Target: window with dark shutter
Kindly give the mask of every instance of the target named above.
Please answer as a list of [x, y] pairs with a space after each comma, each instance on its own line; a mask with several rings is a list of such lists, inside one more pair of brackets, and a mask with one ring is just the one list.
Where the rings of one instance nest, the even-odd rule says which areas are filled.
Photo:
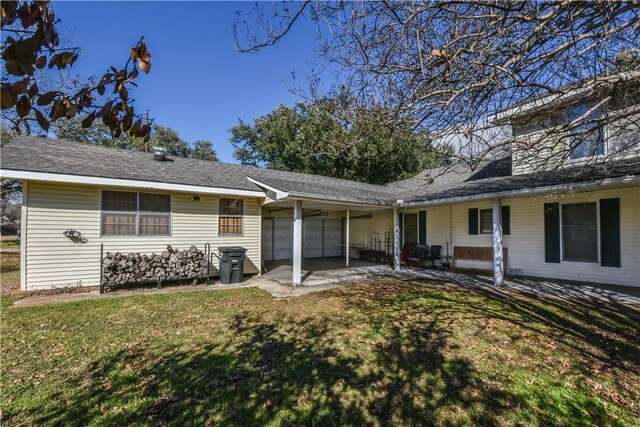
[[479, 222], [480, 226], [479, 231], [480, 234], [493, 234], [493, 214], [492, 209], [479, 209]]
[[563, 252], [562, 259], [566, 261], [591, 262], [598, 262], [598, 240], [597, 217], [597, 203], [591, 202], [589, 203], [583, 203], [563, 204], [561, 213], [562, 217], [562, 240]]
[[601, 264], [602, 266], [611, 267], [621, 267], [620, 221], [620, 202], [618, 198], [612, 199], [604, 199], [600, 200], [600, 206]]
[[560, 263], [560, 214], [559, 203], [545, 203], [544, 208], [545, 245], [545, 262], [552, 263]]
[[477, 208], [473, 208], [468, 210], [468, 234], [471, 235], [478, 235], [478, 210]]

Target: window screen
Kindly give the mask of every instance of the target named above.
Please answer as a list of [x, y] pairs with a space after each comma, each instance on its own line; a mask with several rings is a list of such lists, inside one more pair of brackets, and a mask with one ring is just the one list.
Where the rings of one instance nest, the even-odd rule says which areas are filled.
[[243, 229], [244, 199], [233, 199], [221, 198], [219, 201], [219, 235], [243, 235]]
[[480, 209], [480, 234], [493, 234], [493, 220], [492, 209]]
[[154, 235], [171, 235], [171, 200], [169, 195], [161, 194], [109, 191], [104, 190], [102, 196], [101, 235], [139, 235], [143, 236]]
[[598, 262], [598, 256], [597, 213], [597, 205], [594, 201], [593, 203], [568, 204], [562, 205], [562, 219], [563, 259], [569, 261]]

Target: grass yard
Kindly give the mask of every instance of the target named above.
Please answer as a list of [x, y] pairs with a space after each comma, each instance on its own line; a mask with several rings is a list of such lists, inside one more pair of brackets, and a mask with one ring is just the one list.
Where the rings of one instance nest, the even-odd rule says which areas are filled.
[[20, 248], [20, 241], [17, 240], [17, 236], [13, 235], [15, 236], [0, 236], [0, 249], [14, 249], [19, 250]]
[[0, 281], [1, 285], [0, 290], [0, 296], [16, 295], [20, 293], [20, 256], [17, 254], [0, 254]]
[[25, 308], [7, 307], [11, 300], [4, 297], [2, 327], [2, 425], [214, 425], [519, 425], [628, 426], [640, 424], [640, 324], [610, 307], [604, 310], [463, 290], [450, 291], [434, 285], [390, 280], [307, 295], [298, 299], [277, 300], [261, 290], [251, 288], [213, 292], [182, 293], [122, 298]]

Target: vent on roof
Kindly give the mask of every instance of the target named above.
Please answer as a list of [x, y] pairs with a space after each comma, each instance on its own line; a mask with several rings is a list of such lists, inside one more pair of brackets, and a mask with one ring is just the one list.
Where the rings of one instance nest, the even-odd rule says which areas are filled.
[[153, 148], [153, 150], [154, 160], [159, 161], [164, 161], [166, 158], [167, 151], [166, 147], [157, 146]]

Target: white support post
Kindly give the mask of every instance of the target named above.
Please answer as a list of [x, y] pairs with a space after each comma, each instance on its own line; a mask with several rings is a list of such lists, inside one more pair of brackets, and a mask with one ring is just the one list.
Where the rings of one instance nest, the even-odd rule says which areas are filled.
[[26, 281], [27, 273], [27, 248], [28, 230], [29, 230], [27, 222], [29, 189], [29, 181], [25, 180], [23, 182], [21, 211], [20, 234], [20, 271], [21, 291], [27, 291], [27, 279]]
[[493, 205], [493, 210], [492, 214], [493, 220], [493, 238], [494, 260], [493, 264], [494, 276], [494, 285], [498, 286], [502, 286], [504, 281], [504, 269], [502, 232], [501, 219], [501, 206], [500, 199], [495, 199]]
[[394, 271], [400, 271], [400, 254], [401, 250], [400, 245], [400, 236], [399, 215], [398, 208], [394, 206], [393, 217], [393, 222], [394, 226], [393, 233], [393, 249]]
[[345, 250], [346, 256], [345, 261], [347, 269], [349, 267], [350, 257], [349, 259], [350, 253], [350, 212], [348, 208], [346, 211], [346, 227], [345, 246]]
[[302, 271], [301, 267], [302, 259], [302, 230], [303, 232], [302, 223], [302, 201], [298, 200], [294, 201], [293, 234], [293, 285], [295, 286], [301, 284]]

